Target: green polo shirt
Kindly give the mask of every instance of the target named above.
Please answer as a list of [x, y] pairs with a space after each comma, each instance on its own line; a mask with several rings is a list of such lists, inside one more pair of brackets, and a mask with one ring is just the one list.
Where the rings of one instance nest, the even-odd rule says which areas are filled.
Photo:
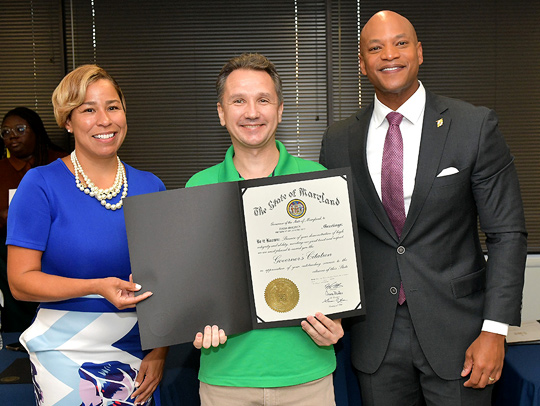
[[[299, 327], [284, 327], [250, 331], [245, 333], [229, 336], [226, 343], [218, 348], [202, 349], [199, 376], [200, 381], [213, 385], [245, 387], [277, 387], [297, 385], [321, 378], [333, 372], [337, 366], [333, 346], [320, 347]], [[242, 180], [233, 163], [234, 150], [232, 146], [227, 151], [224, 161], [196, 174], [187, 182], [186, 187], [216, 183]], [[290, 155], [281, 142], [275, 141], [280, 154], [279, 160], [274, 172], [274, 176], [325, 170], [322, 165]], [[220, 272], [218, 266], [215, 272]]]

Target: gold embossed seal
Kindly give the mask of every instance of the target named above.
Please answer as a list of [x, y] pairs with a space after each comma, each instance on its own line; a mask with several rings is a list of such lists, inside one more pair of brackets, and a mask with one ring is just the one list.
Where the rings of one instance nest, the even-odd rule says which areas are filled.
[[265, 290], [265, 298], [266, 302], [270, 308], [277, 312], [283, 313], [288, 312], [295, 308], [299, 301], [299, 291], [295, 283], [286, 278], [278, 278], [271, 281], [267, 286]]

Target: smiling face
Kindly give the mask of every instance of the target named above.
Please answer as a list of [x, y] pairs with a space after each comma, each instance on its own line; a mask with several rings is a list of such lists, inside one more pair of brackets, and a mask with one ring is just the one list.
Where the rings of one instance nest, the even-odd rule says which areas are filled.
[[263, 71], [247, 69], [238, 69], [230, 73], [226, 80], [223, 96], [217, 107], [221, 125], [226, 127], [231, 137], [233, 145], [236, 151], [240, 149], [259, 149], [268, 146], [275, 147], [275, 133], [278, 125], [282, 120], [283, 104], [279, 100], [273, 80], [267, 72]]
[[[4, 138], [4, 144], [12, 156], [22, 160], [27, 160], [31, 158], [34, 152], [36, 143], [36, 135], [26, 120], [16, 115], [9, 115], [2, 123], [2, 128], [6, 127], [12, 129], [9, 137]], [[20, 126], [26, 126], [26, 129], [22, 132], [17, 131], [17, 128], [23, 128]]]
[[126, 116], [119, 96], [111, 81], [104, 79], [99, 79], [87, 87], [84, 103], [74, 109], [66, 123], [66, 129], [74, 134], [76, 152], [78, 156], [85, 156], [89, 158], [104, 158], [115, 157], [126, 136], [127, 128]]
[[416, 33], [413, 26], [407, 19], [396, 13], [389, 11], [383, 11], [374, 15], [363, 28], [360, 38], [360, 62], [361, 72], [366, 75], [375, 88], [377, 97], [382, 103], [395, 110], [405, 102], [418, 88], [418, 77], [419, 66], [423, 63], [422, 45], [417, 40]]

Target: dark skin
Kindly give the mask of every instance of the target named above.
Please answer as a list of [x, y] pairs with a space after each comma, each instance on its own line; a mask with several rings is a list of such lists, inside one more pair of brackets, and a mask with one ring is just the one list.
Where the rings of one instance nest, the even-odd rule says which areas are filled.
[[418, 88], [418, 70], [423, 61], [423, 53], [421, 44], [417, 39], [415, 30], [408, 20], [396, 13], [384, 11], [374, 15], [363, 28], [360, 38], [360, 65], [362, 74], [366, 75], [375, 88], [377, 99], [393, 110], [396, 110], [415, 93]]
[[[417, 39], [415, 29], [407, 19], [397, 13], [389, 11], [381, 11], [373, 16], [365, 25], [360, 35], [360, 63], [362, 74], [366, 75], [374, 87], [378, 99], [388, 107], [395, 111], [413, 95], [419, 87], [418, 80], [419, 67], [423, 61], [423, 52], [421, 44]], [[465, 353], [463, 369], [461, 373], [462, 378], [470, 375], [464, 386], [475, 388], [482, 388], [500, 379], [505, 354], [504, 347], [505, 336], [485, 331], [482, 331]]]
[[[10, 136], [4, 139], [4, 143], [10, 154], [12, 156], [24, 161], [29, 161], [32, 157], [36, 141], [34, 132], [25, 119], [18, 116], [13, 115], [5, 118], [1, 126], [2, 128], [7, 127], [13, 129], [20, 125], [26, 125], [26, 130], [23, 134], [19, 134], [15, 130], [11, 132]], [[0, 228], [6, 227], [7, 219], [8, 209], [0, 211]]]
[[12, 156], [25, 161], [31, 159], [35, 146], [36, 141], [34, 132], [27, 122], [27, 121], [20, 117], [16, 116], [8, 116], [2, 123], [2, 128], [6, 127], [14, 129], [19, 125], [26, 125], [26, 131], [22, 134], [18, 134], [15, 130], [15, 134], [12, 132], [9, 138], [4, 139], [4, 144]]

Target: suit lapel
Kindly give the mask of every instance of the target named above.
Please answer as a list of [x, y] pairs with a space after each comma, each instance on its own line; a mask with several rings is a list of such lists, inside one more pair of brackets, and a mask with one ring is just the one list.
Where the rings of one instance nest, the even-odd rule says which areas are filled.
[[451, 122], [451, 118], [442, 100], [432, 93], [426, 90], [426, 101], [418, 162], [414, 189], [409, 210], [402, 234], [402, 239], [406, 237], [419, 215], [433, 183], [436, 178]]
[[373, 110], [374, 104], [358, 111], [356, 117], [359, 125], [351, 126], [351, 132], [349, 135], [349, 152], [350, 156], [349, 159], [356, 184], [368, 205], [390, 236], [397, 240], [397, 236], [379, 197], [376, 190], [369, 172], [367, 161], [366, 147], [369, 125]]

